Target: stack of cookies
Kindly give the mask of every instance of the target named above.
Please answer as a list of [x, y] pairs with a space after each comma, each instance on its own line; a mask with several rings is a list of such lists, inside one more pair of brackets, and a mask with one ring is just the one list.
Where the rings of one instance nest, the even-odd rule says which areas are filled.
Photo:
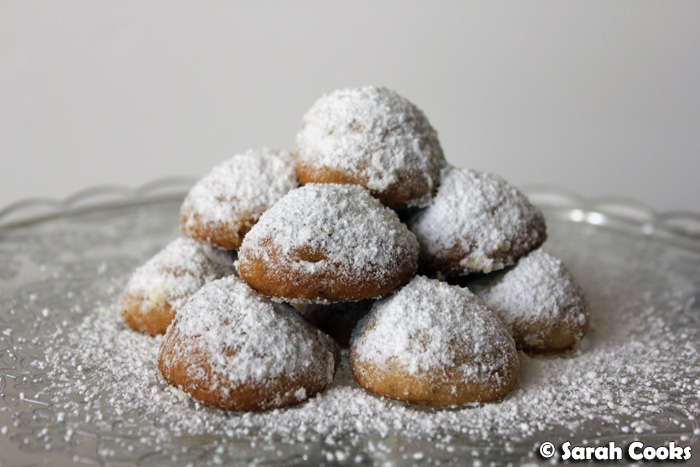
[[150, 335], [164, 334], [157, 366], [164, 379], [207, 405], [229, 410], [263, 410], [297, 404], [330, 386], [342, 354], [338, 347], [349, 347], [349, 364], [358, 384], [379, 395], [427, 406], [452, 406], [500, 399], [516, 387], [519, 364], [517, 348], [532, 353], [570, 352], [587, 332], [589, 314], [583, 294], [562, 263], [540, 248], [546, 239], [545, 217], [522, 193], [498, 176], [448, 165], [434, 129], [417, 106], [391, 90], [370, 86], [336, 91], [319, 99], [303, 118], [295, 154], [267, 149], [249, 150], [217, 166], [193, 186], [181, 207], [181, 229], [186, 238], [179, 238], [134, 272], [119, 302], [126, 324]]

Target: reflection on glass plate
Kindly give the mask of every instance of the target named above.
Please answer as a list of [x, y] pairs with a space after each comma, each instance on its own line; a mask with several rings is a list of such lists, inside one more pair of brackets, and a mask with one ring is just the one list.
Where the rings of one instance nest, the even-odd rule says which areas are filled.
[[565, 261], [584, 289], [592, 311], [591, 332], [575, 355], [555, 358], [532, 358], [522, 354], [518, 387], [500, 403], [444, 410], [418, 408], [369, 395], [354, 383], [344, 362], [331, 389], [299, 407], [256, 414], [225, 413], [203, 407], [164, 384], [157, 376], [155, 359], [159, 342], [126, 328], [112, 308], [132, 270], [178, 235], [178, 206], [192, 180], [165, 180], [134, 190], [107, 188], [88, 190], [65, 201], [28, 201], [0, 210], [0, 462], [27, 464], [99, 463], [106, 465], [205, 465], [238, 462], [279, 463], [379, 463], [410, 464], [440, 461], [444, 463], [542, 461], [538, 447], [545, 441], [578, 445], [615, 442], [624, 447], [634, 439], [658, 446], [670, 441], [695, 447], [700, 433], [696, 419], [700, 409], [700, 216], [684, 213], [658, 215], [638, 203], [615, 199], [586, 201], [560, 189], [534, 187], [528, 193], [547, 215], [550, 238], [544, 246]]

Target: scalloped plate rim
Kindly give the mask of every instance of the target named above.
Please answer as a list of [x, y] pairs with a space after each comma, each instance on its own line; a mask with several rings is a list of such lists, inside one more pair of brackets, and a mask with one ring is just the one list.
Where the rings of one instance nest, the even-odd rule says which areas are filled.
[[[75, 215], [102, 209], [125, 207], [156, 202], [175, 201], [184, 196], [188, 187], [198, 180], [194, 177], [182, 176], [174, 176], [155, 179], [135, 187], [113, 184], [92, 186], [79, 190], [64, 198], [39, 197], [22, 199], [9, 204], [0, 209], [0, 233], [25, 226], [66, 216]], [[656, 211], [644, 203], [629, 197], [612, 195], [587, 198], [570, 189], [550, 184], [532, 184], [523, 186], [522, 190], [529, 196], [555, 196], [567, 200], [565, 207], [554, 203], [546, 204], [534, 203], [556, 210], [577, 210], [589, 213], [598, 213], [620, 222], [641, 228], [644, 234], [651, 235], [660, 230], [667, 234], [696, 243], [700, 249], [700, 212], [681, 210]], [[34, 208], [48, 209], [47, 213], [6, 221], [11, 217]], [[692, 231], [668, 224], [674, 221], [689, 221], [698, 225], [697, 230]], [[641, 212], [643, 216], [624, 216], [610, 207], [622, 207], [635, 212]], [[115, 199], [105, 203], [102, 197], [107, 195]], [[167, 194], [158, 193], [164, 188], [174, 190]], [[596, 223], [585, 220], [585, 216], [580, 222]], [[97, 203], [89, 204], [89, 201], [96, 199]], [[639, 217], [647, 217], [643, 222]]]

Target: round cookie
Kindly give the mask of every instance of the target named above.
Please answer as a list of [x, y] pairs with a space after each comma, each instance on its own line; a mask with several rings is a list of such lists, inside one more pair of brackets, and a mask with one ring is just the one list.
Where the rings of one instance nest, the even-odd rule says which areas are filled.
[[258, 220], [262, 213], [288, 192], [298, 186], [292, 155], [286, 151], [278, 151], [264, 148], [257, 150], [248, 150], [213, 168], [211, 172], [196, 183], [186, 197], [181, 207], [180, 227], [185, 236], [225, 249], [238, 249], [245, 235]]
[[440, 170], [446, 163], [436, 132], [420, 109], [403, 97], [386, 88], [367, 86], [366, 87], [337, 90], [320, 98], [303, 117], [301, 128], [296, 139], [297, 149], [296, 168], [300, 183], [336, 183], [362, 185], [387, 206], [394, 208], [424, 206], [431, 200], [439, 184]]
[[164, 379], [206, 405], [226, 410], [253, 411], [272, 409], [300, 403], [326, 388], [332, 382], [336, 365], [336, 348], [332, 339], [306, 322], [297, 312], [287, 305], [270, 301], [253, 290], [241, 278], [230, 276], [210, 283], [193, 296], [178, 314], [166, 335], [159, 351], [158, 368]]
[[296, 303], [327, 303], [360, 300], [384, 295], [413, 278], [417, 267], [418, 244], [414, 236], [391, 209], [385, 207], [362, 187], [351, 185], [323, 184], [308, 184], [289, 193], [265, 213], [244, 239], [237, 264], [240, 275], [255, 289], [267, 296]]
[[410, 227], [421, 245], [420, 266], [425, 272], [444, 276], [465, 275], [472, 273], [486, 273], [498, 270], [513, 264], [517, 258], [540, 246], [546, 239], [546, 226], [544, 217], [540, 210], [529, 202], [526, 196], [497, 175], [461, 168], [449, 167], [443, 172], [442, 183], [432, 205], [419, 213], [411, 220]]
[[230, 253], [197, 242], [186, 238], [178, 238], [170, 243], [162, 250], [134, 271], [119, 300], [120, 313], [128, 325], [134, 329], [152, 336], [164, 333], [178, 311], [184, 304], [188, 298], [208, 282], [234, 273], [233, 263], [234, 259]]
[[358, 325], [353, 335], [350, 350], [350, 366], [356, 381], [368, 391], [391, 398], [426, 406], [455, 406], [469, 403], [493, 401], [502, 398], [512, 390], [517, 382], [519, 361], [515, 343], [502, 323], [476, 296], [467, 290], [418, 275], [414, 280], [393, 295], [377, 302], [370, 313]]
[[589, 311], [582, 291], [562, 261], [539, 249], [521, 258], [515, 266], [485, 283], [470, 287], [472, 291], [482, 299], [486, 305], [496, 313], [511, 331], [518, 347], [530, 353], [557, 353], [571, 349], [579, 342], [587, 332], [589, 320]]

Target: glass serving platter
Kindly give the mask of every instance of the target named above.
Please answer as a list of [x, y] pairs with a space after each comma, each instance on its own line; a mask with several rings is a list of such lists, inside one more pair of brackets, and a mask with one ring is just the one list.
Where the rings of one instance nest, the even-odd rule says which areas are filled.
[[0, 210], [0, 465], [68, 465], [76, 463], [108, 465], [211, 465], [238, 463], [279, 464], [386, 464], [543, 463], [538, 450], [544, 441], [585, 446], [614, 442], [623, 448], [636, 439], [657, 447], [672, 441], [694, 449], [700, 459], [698, 416], [700, 409], [700, 216], [693, 213], [656, 213], [637, 202], [616, 198], [586, 200], [560, 188], [541, 186], [525, 188], [532, 201], [541, 207], [548, 221], [547, 249], [562, 258], [584, 289], [591, 308], [591, 332], [574, 354], [560, 357], [529, 357], [523, 354], [519, 385], [503, 402], [442, 410], [415, 407], [369, 395], [355, 384], [344, 361], [330, 390], [299, 407], [258, 414], [226, 413], [203, 407], [167, 386], [157, 375], [155, 363], [158, 341], [135, 333], [121, 323], [113, 306], [132, 271], [178, 235], [179, 206], [193, 179], [158, 180], [138, 189], [100, 187], [84, 191], [64, 200], [27, 200]]

